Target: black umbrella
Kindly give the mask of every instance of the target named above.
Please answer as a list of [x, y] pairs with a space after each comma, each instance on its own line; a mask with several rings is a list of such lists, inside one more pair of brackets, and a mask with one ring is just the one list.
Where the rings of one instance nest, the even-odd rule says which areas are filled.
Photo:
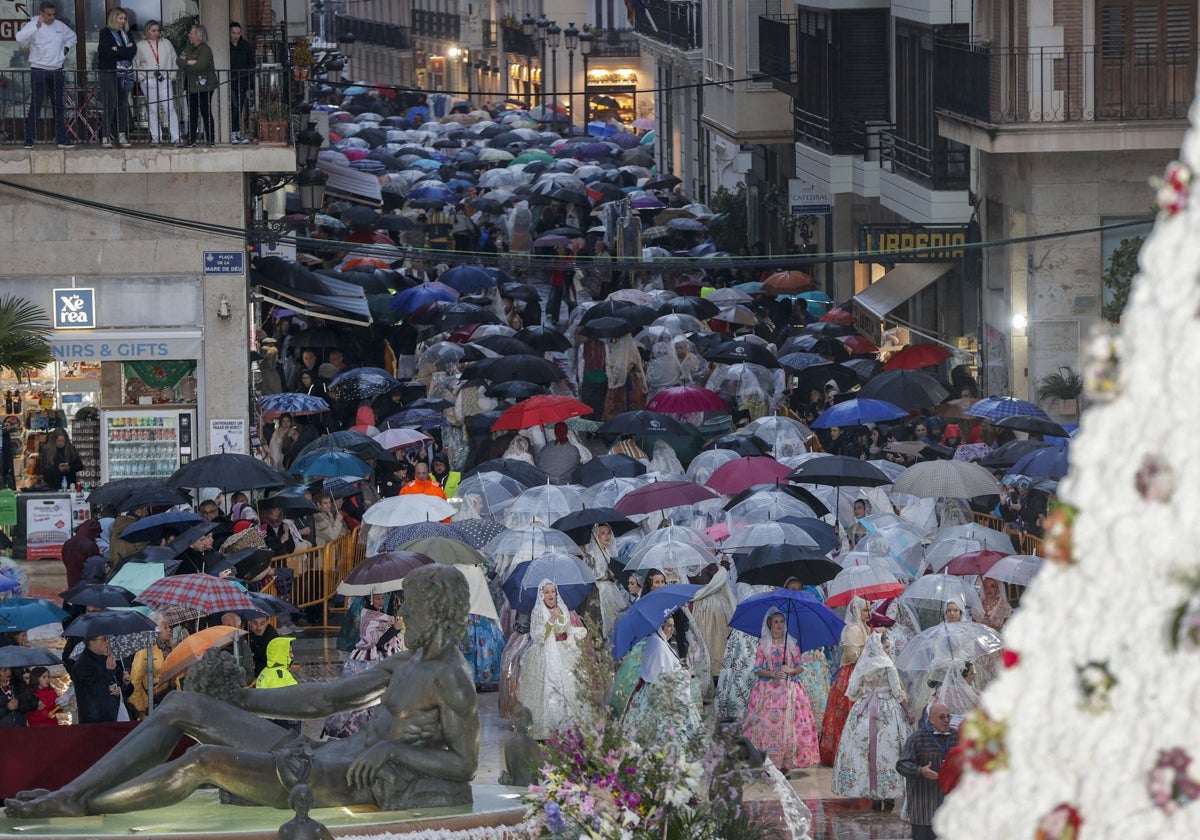
[[305, 484], [295, 487], [285, 488], [261, 500], [258, 505], [260, 510], [271, 508], [278, 508], [296, 514], [314, 513], [318, 510], [317, 506], [304, 495], [308, 488]]
[[702, 353], [712, 349], [724, 343], [724, 340], [720, 334], [709, 332], [693, 332], [685, 335], [688, 339], [698, 351]]
[[858, 392], [858, 397], [882, 400], [909, 410], [918, 409], [925, 409], [940, 403], [949, 395], [949, 391], [934, 377], [922, 371], [896, 370], [879, 374], [863, 385]]
[[565, 188], [559, 188], [550, 193], [550, 197], [555, 200], [566, 203], [584, 207], [590, 207], [590, 202], [586, 194], [577, 190]]
[[506, 458], [485, 461], [463, 474], [463, 478], [482, 472], [494, 471], [503, 473], [527, 487], [545, 485], [551, 483], [548, 475], [534, 466], [523, 461]]
[[490, 335], [471, 340], [471, 344], [476, 344], [503, 356], [528, 355], [536, 355], [538, 351], [512, 336], [496, 335]]
[[681, 179], [673, 175], [662, 175], [650, 179], [641, 187], [646, 190], [668, 190], [682, 183]]
[[808, 367], [795, 373], [795, 387], [802, 393], [810, 389], [822, 390], [827, 383], [832, 380], [836, 383], [839, 391], [846, 391], [859, 385], [862, 381], [858, 374], [853, 370], [840, 364], [830, 362], [824, 364]]
[[802, 330], [803, 334], [832, 337], [850, 335], [855, 332], [853, 327], [847, 324], [832, 322], [818, 321], [806, 325]]
[[766, 347], [753, 342], [735, 340], [725, 342], [712, 350], [706, 352], [703, 357], [709, 361], [729, 364], [750, 363], [769, 368], [781, 368], [780, 361]]
[[580, 323], [585, 324], [593, 320], [606, 317], [614, 317], [622, 319], [636, 326], [641, 327], [647, 326], [659, 316], [654, 309], [627, 301], [619, 300], [606, 300], [589, 308], [581, 318]]
[[1001, 446], [983, 458], [979, 463], [986, 468], [993, 469], [1007, 469], [1012, 467], [1023, 457], [1033, 451], [1051, 446], [1049, 442], [1034, 440], [1014, 440]]
[[289, 602], [271, 594], [260, 592], [246, 592], [247, 596], [260, 607], [261, 614], [271, 616], [295, 615], [300, 613], [299, 608]]
[[166, 480], [167, 484], [174, 487], [213, 487], [225, 492], [237, 490], [272, 489], [287, 486], [292, 483], [283, 473], [251, 456], [233, 453], [221, 453], [202, 457], [185, 464]]
[[350, 229], [374, 229], [382, 215], [375, 209], [361, 205], [353, 205], [341, 214], [341, 218]]
[[191, 526], [177, 534], [168, 546], [181, 555], [191, 544], [220, 527], [220, 523], [204, 521]]
[[744, 456], [751, 456], [766, 455], [771, 449], [767, 443], [755, 435], [727, 434], [710, 442], [705, 446], [705, 450], [726, 449]]
[[468, 433], [472, 435], [486, 436], [490, 439], [492, 432], [492, 428], [496, 422], [503, 413], [503, 409], [492, 410], [494, 411], [483, 412], [467, 417], [465, 421], [465, 427]]
[[173, 575], [182, 563], [179, 554], [188, 547], [185, 545], [181, 547], [148, 546], [126, 557], [124, 563], [162, 563], [165, 575]]
[[846, 346], [835, 338], [827, 336], [817, 336], [809, 334], [804, 334], [787, 339], [780, 349], [781, 355], [796, 352], [816, 353], [827, 357], [836, 362], [844, 361], [850, 358], [850, 352]]
[[612, 508], [596, 507], [570, 513], [554, 522], [551, 527], [568, 535], [579, 545], [584, 545], [591, 537], [592, 529], [599, 524], [608, 524], [616, 537], [637, 528], [637, 524]]
[[694, 427], [667, 414], [643, 410], [620, 413], [604, 423], [596, 432], [602, 435], [624, 435], [643, 436], [649, 435], [688, 436], [696, 433]]
[[734, 496], [723, 508], [727, 511], [752, 497], [760, 499], [765, 503], [771, 503], [781, 496], [785, 496], [799, 500], [810, 507], [819, 516], [824, 516], [830, 513], [826, 505], [810, 491], [804, 488], [788, 484], [777, 483], [755, 485], [750, 487]]
[[407, 409], [420, 409], [434, 411], [441, 411], [454, 405], [449, 401], [444, 399], [423, 397], [407, 405]]
[[389, 213], [382, 216], [377, 227], [379, 230], [390, 231], [404, 231], [412, 229], [417, 225], [414, 221], [402, 215]]
[[663, 304], [659, 311], [663, 315], [672, 313], [690, 315], [701, 320], [706, 320], [716, 315], [720, 310], [715, 304], [704, 298], [687, 296], [675, 298]]
[[738, 580], [749, 584], [783, 586], [789, 578], [795, 578], [805, 585], [818, 585], [833, 579], [843, 569], [839, 564], [828, 559], [816, 548], [794, 545], [782, 544], [758, 546], [747, 555], [738, 558], [736, 562]]
[[317, 276], [307, 268], [299, 263], [272, 256], [254, 258], [252, 264], [250, 285], [264, 285], [280, 290], [288, 290], [316, 294], [327, 294], [327, 289]]
[[417, 310], [409, 319], [414, 323], [435, 326], [444, 331], [471, 324], [499, 324], [500, 320], [494, 311], [473, 304], [439, 301]]
[[410, 380], [400, 380], [386, 392], [390, 395], [398, 392], [401, 396], [401, 403], [406, 406], [414, 401], [425, 397], [427, 392], [427, 388], [425, 384], [418, 381]]
[[621, 199], [624, 195], [620, 187], [614, 183], [609, 183], [602, 181], [595, 181], [587, 184], [587, 193], [590, 201], [594, 206]]
[[90, 493], [87, 500], [92, 506], [103, 507], [111, 504], [119, 511], [135, 510], [142, 507], [170, 507], [191, 502], [190, 496], [180, 489], [169, 487], [162, 480], [151, 481], [143, 479], [122, 479], [115, 481], [111, 481], [97, 488]]
[[501, 295], [508, 298], [525, 302], [538, 302], [540, 298], [537, 288], [529, 284], [518, 282], [505, 282], [500, 287]]
[[[526, 327], [517, 332], [514, 337], [541, 353], [550, 352], [566, 352], [572, 347], [570, 342], [563, 333], [553, 327], [537, 325], [536, 326]], [[536, 298], [536, 290], [533, 291]]]
[[131, 607], [136, 595], [124, 587], [105, 584], [79, 583], [58, 595], [64, 602], [79, 606], [114, 607]]
[[374, 440], [363, 433], [351, 430], [343, 430], [323, 435], [304, 447], [299, 454], [298, 458], [303, 456], [313, 451], [325, 449], [338, 449], [348, 451], [365, 461], [379, 457], [386, 450]]
[[362, 287], [364, 294], [390, 294], [393, 288], [400, 288], [406, 285], [404, 281], [397, 272], [380, 269], [362, 269], [345, 272], [333, 271], [319, 271], [317, 275], [334, 280]]
[[[272, 558], [272, 551], [255, 547], [248, 547], [234, 552], [223, 558], [232, 565], [238, 578], [254, 582], [263, 578], [270, 569], [270, 565]], [[252, 596], [259, 593], [247, 593]]]
[[490, 385], [485, 391], [485, 395], [495, 398], [519, 401], [537, 395], [547, 393], [546, 386], [520, 380], [516, 381], [501, 382]]
[[100, 611], [82, 614], [65, 627], [62, 635], [83, 638], [91, 638], [102, 636], [126, 635], [136, 633], [157, 630], [154, 621], [137, 611], [105, 609]]
[[634, 477], [642, 475], [646, 472], [646, 467], [642, 462], [623, 454], [606, 454], [592, 459], [573, 470], [572, 483], [588, 487], [609, 479], [619, 477]]
[[520, 381], [548, 385], [563, 379], [565, 375], [557, 366], [543, 357], [530, 355], [492, 358], [470, 364], [463, 369], [462, 379], [483, 379], [491, 382]]
[[635, 328], [633, 324], [628, 321], [618, 317], [601, 317], [582, 322], [576, 331], [580, 334], [591, 338], [608, 339], [631, 334]]
[[992, 426], [1036, 434], [1060, 437], [1069, 437], [1069, 434], [1061, 425], [1033, 415], [1014, 415], [992, 421]]
[[893, 483], [891, 479], [876, 467], [860, 459], [845, 456], [831, 455], [806, 461], [788, 476], [789, 480], [802, 483], [831, 486], [853, 486], [862, 487], [881, 486]]
[[838, 363], [854, 371], [864, 383], [872, 379], [876, 376], [883, 372], [883, 364], [876, 359], [872, 358], [854, 358]]

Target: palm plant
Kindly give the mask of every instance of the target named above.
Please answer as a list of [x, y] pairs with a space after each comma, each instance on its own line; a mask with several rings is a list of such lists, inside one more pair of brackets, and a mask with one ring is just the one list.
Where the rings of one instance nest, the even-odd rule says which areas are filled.
[[1060, 366], [1057, 372], [1048, 375], [1039, 380], [1036, 393], [1036, 399], [1039, 404], [1043, 404], [1052, 399], [1066, 401], [1078, 399], [1083, 389], [1083, 377], [1069, 366]]
[[42, 310], [25, 299], [11, 295], [0, 297], [0, 369], [12, 370], [18, 377], [30, 374], [42, 368], [53, 360], [49, 342], [52, 326], [48, 318]]

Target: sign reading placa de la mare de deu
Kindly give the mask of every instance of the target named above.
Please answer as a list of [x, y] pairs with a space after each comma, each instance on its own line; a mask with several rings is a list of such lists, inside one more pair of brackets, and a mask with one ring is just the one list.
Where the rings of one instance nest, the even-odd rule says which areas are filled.
[[54, 315], [54, 328], [59, 330], [76, 329], [92, 329], [96, 328], [95, 317], [95, 292], [93, 288], [65, 288], [53, 290], [53, 299], [52, 308]]

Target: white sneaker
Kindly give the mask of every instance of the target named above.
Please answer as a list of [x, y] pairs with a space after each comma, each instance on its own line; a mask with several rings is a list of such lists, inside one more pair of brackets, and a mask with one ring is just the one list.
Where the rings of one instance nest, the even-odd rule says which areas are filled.
[[240, 144], [241, 140], [240, 132], [231, 132], [231, 144]]
[[122, 133], [118, 135], [118, 142], [120, 146], [129, 146], [130, 144], [128, 139], [126, 135]]

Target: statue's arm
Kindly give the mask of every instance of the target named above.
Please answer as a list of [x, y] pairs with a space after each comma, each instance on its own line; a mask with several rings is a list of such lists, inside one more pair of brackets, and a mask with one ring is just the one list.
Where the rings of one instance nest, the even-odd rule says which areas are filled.
[[394, 657], [356, 674], [326, 683], [306, 683], [271, 689], [244, 689], [238, 704], [243, 709], [257, 715], [291, 719], [319, 719], [336, 713], [352, 711], [375, 705], [387, 689], [392, 677], [394, 666], [399, 657]]
[[458, 675], [443, 671], [436, 680], [439, 712], [446, 749], [421, 747], [417, 745], [392, 743], [392, 758], [421, 773], [451, 780], [467, 782], [473, 779], [478, 767], [480, 728], [474, 685], [468, 679], [459, 679]]

